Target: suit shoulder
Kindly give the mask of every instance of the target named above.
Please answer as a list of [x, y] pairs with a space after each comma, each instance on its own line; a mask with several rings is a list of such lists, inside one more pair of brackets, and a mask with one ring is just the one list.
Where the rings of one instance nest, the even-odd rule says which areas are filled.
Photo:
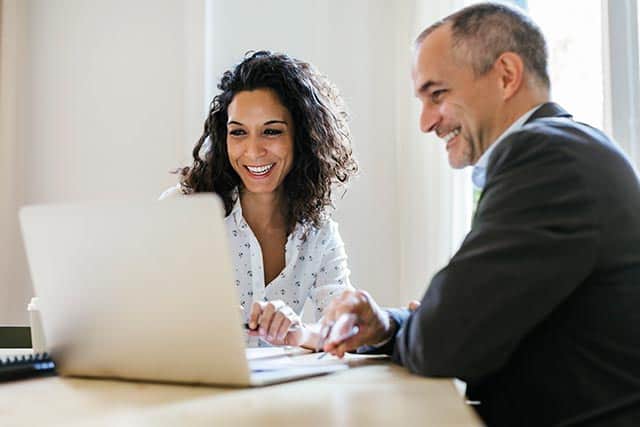
[[506, 162], [514, 162], [518, 163], [559, 161], [565, 164], [600, 158], [608, 153], [617, 157], [624, 157], [624, 155], [614, 142], [599, 130], [585, 124], [576, 122], [569, 118], [559, 117], [548, 117], [534, 120], [512, 134], [497, 148], [492, 160], [495, 167], [499, 167]]

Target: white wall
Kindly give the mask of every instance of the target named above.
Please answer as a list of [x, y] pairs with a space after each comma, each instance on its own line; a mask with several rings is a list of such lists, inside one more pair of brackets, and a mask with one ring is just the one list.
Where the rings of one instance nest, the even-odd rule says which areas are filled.
[[[152, 197], [172, 181], [166, 171], [179, 163], [184, 141], [196, 137], [195, 129], [190, 129], [184, 115], [191, 100], [186, 90], [190, 76], [186, 75], [191, 51], [186, 35], [185, 8], [180, 1], [136, 0], [66, 1], [30, 0], [27, 14], [29, 43], [28, 74], [25, 90], [27, 100], [24, 113], [29, 120], [25, 125], [25, 199], [26, 203], [129, 196]], [[203, 27], [196, 19], [192, 25]]]
[[[398, 297], [396, 285], [398, 275], [398, 231], [399, 212], [393, 208], [398, 200], [395, 135], [394, 95], [395, 51], [395, 9], [392, 2], [359, 0], [345, 1], [331, 0], [319, 2], [288, 0], [263, 1], [259, 0], [248, 0], [236, 2], [209, 0], [206, 5], [209, 21], [207, 51], [210, 56], [207, 71], [212, 83], [216, 82], [223, 71], [239, 61], [246, 51], [265, 49], [284, 52], [314, 64], [337, 85], [346, 101], [352, 116], [351, 126], [355, 153], [361, 165], [361, 176], [354, 181], [343, 200], [339, 201], [336, 215], [349, 257], [353, 284], [367, 289], [387, 304], [397, 303]], [[209, 87], [209, 96], [213, 95], [215, 88]]]
[[336, 215], [349, 257], [354, 285], [368, 290], [384, 305], [396, 305], [421, 296], [433, 272], [443, 265], [451, 251], [451, 233], [457, 218], [448, 201], [453, 179], [446, 163], [443, 146], [418, 134], [417, 102], [413, 98], [410, 77], [411, 45], [419, 29], [451, 9], [450, 1], [441, 1], [439, 7], [423, 6], [419, 0], [327, 0], [321, 1], [275, 0], [268, 1], [252, 0], [237, 1], [207, 0], [207, 76], [212, 77], [206, 90], [210, 98], [215, 92], [214, 84], [224, 70], [240, 60], [245, 51], [265, 49], [284, 52], [313, 63], [340, 88], [352, 115], [351, 128], [355, 153], [361, 165], [361, 173], [339, 205]]
[[18, 308], [25, 299], [28, 292], [28, 275], [26, 271], [26, 263], [19, 232], [16, 212], [21, 202], [24, 187], [20, 145], [16, 142], [21, 138], [19, 122], [21, 115], [17, 112], [21, 108], [23, 80], [22, 72], [24, 61], [24, 3], [4, 0], [0, 4], [2, 8], [0, 27], [1, 32], [0, 59], [0, 324], [21, 322], [23, 318], [23, 310]]
[[[192, 146], [200, 134], [204, 115], [222, 71], [239, 61], [247, 50], [267, 49], [282, 51], [313, 63], [339, 86], [351, 111], [354, 149], [361, 165], [361, 173], [338, 206], [337, 219], [348, 250], [354, 285], [367, 289], [384, 305], [396, 305], [421, 296], [432, 273], [447, 260], [456, 215], [450, 196], [455, 183], [445, 163], [441, 144], [419, 135], [417, 124], [417, 102], [413, 99], [409, 76], [411, 43], [418, 29], [450, 9], [427, 7], [417, 0], [337, 0], [315, 1], [287, 0], [135, 0], [16, 0], [24, 10], [25, 71], [18, 90], [20, 95], [17, 128], [19, 153], [14, 153], [18, 168], [16, 204], [139, 197], [154, 198], [176, 179], [166, 171], [189, 160]], [[15, 280], [1, 284], [8, 297], [0, 315], [0, 322], [26, 322], [24, 308], [31, 291], [17, 232], [3, 249], [16, 263]]]
[[[16, 196], [17, 205], [82, 200], [128, 198], [155, 198], [176, 179], [167, 172], [185, 161], [184, 144], [197, 138], [201, 125], [203, 82], [203, 22], [204, 6], [202, 2], [183, 3], [177, 0], [90, 0], [18, 0], [22, 11], [24, 65], [19, 87], [18, 148], [12, 156], [20, 166], [11, 181], [22, 190]], [[9, 295], [0, 314], [0, 323], [26, 323], [26, 303], [32, 292], [18, 233], [0, 251], [8, 251], [14, 265], [13, 277], [1, 284]]]

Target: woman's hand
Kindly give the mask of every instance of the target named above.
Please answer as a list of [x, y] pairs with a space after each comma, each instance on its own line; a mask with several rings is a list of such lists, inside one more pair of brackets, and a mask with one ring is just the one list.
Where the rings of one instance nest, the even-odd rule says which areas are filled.
[[284, 301], [278, 300], [264, 302], [254, 302], [251, 307], [248, 321], [249, 329], [249, 335], [255, 336], [259, 336], [271, 344], [276, 345], [291, 345], [298, 346], [302, 344], [306, 335], [303, 330], [300, 318]]

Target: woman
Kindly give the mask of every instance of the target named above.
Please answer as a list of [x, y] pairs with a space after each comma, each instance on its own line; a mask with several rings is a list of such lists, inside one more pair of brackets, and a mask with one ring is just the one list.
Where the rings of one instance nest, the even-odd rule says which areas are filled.
[[352, 155], [347, 117], [342, 100], [334, 86], [309, 64], [282, 54], [261, 51], [247, 54], [244, 60], [233, 69], [225, 72], [218, 86], [221, 92], [212, 101], [203, 133], [193, 151], [193, 165], [182, 169], [180, 184], [164, 193], [161, 199], [179, 194], [214, 192], [222, 198], [226, 213], [225, 221], [229, 236], [238, 292], [251, 335], [258, 335], [270, 343], [313, 346], [309, 329], [301, 323], [299, 316], [308, 297], [314, 303], [316, 321], [320, 318], [331, 299], [351, 287], [345, 251], [337, 226], [329, 217], [332, 206], [332, 191], [336, 184], [344, 186], [357, 171], [357, 164]]

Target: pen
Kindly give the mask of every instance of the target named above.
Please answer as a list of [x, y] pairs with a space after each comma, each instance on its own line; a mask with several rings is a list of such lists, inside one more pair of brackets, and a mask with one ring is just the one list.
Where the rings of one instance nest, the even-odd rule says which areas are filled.
[[[317, 344], [316, 351], [317, 352], [318, 352], [323, 348], [326, 341], [332, 329], [333, 324], [323, 325], [320, 331], [320, 337]], [[320, 355], [319, 355], [317, 359], [321, 359], [326, 356], [327, 352], [325, 352]]]
[[[243, 327], [244, 329], [250, 331], [257, 331], [258, 328], [253, 329], [251, 328], [250, 327], [248, 322], [244, 322]], [[293, 325], [289, 327], [288, 331], [294, 331], [300, 329], [300, 325]], [[245, 311], [243, 306], [238, 306], [242, 316], [244, 316]]]
[[[243, 327], [246, 330], [252, 331], [256, 331], [259, 329], [251, 329], [249, 325], [249, 323], [245, 323], [244, 322]], [[295, 331], [301, 328], [300, 327], [299, 325], [293, 325], [289, 327], [288, 331]]]
[[[316, 350], [317, 351], [324, 347], [325, 343], [332, 333], [336, 324], [339, 324], [338, 330], [341, 330], [344, 324], [352, 323], [351, 329], [345, 334], [335, 338], [334, 341], [341, 343], [358, 334], [359, 330], [358, 326], [354, 324], [356, 321], [356, 317], [352, 314], [343, 314], [336, 322], [323, 326], [320, 331], [320, 338]], [[321, 359], [326, 356], [327, 352], [323, 352], [317, 359]]]

